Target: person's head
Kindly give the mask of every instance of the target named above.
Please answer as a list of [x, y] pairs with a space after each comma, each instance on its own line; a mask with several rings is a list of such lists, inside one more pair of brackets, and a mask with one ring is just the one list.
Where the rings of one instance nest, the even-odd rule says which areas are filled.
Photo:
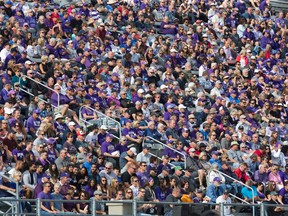
[[140, 169], [144, 172], [146, 172], [147, 168], [147, 163], [143, 161], [141, 162], [140, 163]]
[[96, 200], [102, 200], [102, 191], [98, 190], [97, 189], [94, 193], [94, 196]]
[[46, 193], [50, 192], [51, 188], [51, 186], [50, 182], [47, 182], [43, 183], [43, 192]]
[[275, 174], [278, 173], [279, 167], [278, 165], [274, 164], [271, 168], [271, 172]]
[[28, 162], [29, 170], [31, 173], [36, 171], [36, 166], [34, 162], [30, 162], [29, 164]]
[[224, 191], [222, 196], [224, 200], [227, 200], [229, 196], [229, 194], [230, 194], [228, 190], [226, 190]]
[[79, 195], [80, 199], [83, 200], [88, 200], [89, 199], [89, 195], [87, 191], [81, 191]]
[[259, 165], [259, 169], [260, 173], [264, 173], [267, 172], [269, 167], [267, 163], [263, 163]]
[[276, 182], [274, 181], [268, 181], [267, 187], [269, 191], [275, 191], [276, 189]]
[[125, 190], [125, 199], [128, 200], [132, 200], [133, 198], [133, 193], [132, 189], [128, 188]]
[[257, 185], [257, 189], [261, 192], [263, 192], [264, 188], [264, 184], [262, 182], [258, 182]]
[[54, 192], [55, 194], [59, 194], [61, 190], [61, 184], [60, 183], [56, 183], [55, 185], [54, 183]]
[[132, 176], [131, 179], [131, 184], [135, 186], [138, 186], [139, 184], [139, 180], [137, 176]]
[[135, 174], [137, 170], [136, 164], [134, 163], [129, 163], [127, 169], [127, 171], [131, 174]]
[[111, 172], [113, 168], [113, 164], [110, 162], [106, 162], [105, 167], [105, 169], [108, 174], [111, 173]]
[[12, 176], [13, 180], [14, 178], [14, 181], [18, 182], [21, 182], [22, 177], [22, 173], [19, 171], [15, 171]]
[[176, 187], [172, 190], [172, 195], [177, 198], [179, 198], [181, 196], [181, 192], [180, 188]]
[[278, 198], [278, 193], [275, 191], [271, 191], [270, 194], [271, 199], [274, 201], [276, 201]]
[[145, 192], [145, 188], [144, 187], [140, 187], [138, 191], [138, 197], [140, 198], [144, 198]]

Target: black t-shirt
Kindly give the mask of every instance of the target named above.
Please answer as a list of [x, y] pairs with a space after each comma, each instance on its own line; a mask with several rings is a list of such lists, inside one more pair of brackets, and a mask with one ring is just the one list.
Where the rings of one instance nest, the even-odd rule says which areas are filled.
[[136, 176], [137, 178], [137, 175], [135, 174], [130, 175], [128, 172], [129, 171], [127, 171], [123, 173], [121, 177], [121, 178], [124, 184], [126, 182], [130, 184], [131, 184], [131, 178], [132, 176]]
[[[181, 201], [180, 200], [172, 195], [173, 194], [169, 194], [166, 199], [165, 202], [172, 202], [176, 203]], [[169, 204], [165, 204], [164, 207], [164, 212], [165, 214], [171, 211], [172, 209]], [[175, 207], [175, 206], [176, 205], [172, 206]]]

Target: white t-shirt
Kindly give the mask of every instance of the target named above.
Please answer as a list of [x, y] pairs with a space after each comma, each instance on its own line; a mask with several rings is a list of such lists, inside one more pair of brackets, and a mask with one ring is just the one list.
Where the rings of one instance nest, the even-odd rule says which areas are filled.
[[85, 140], [85, 142], [89, 142], [87, 143], [92, 142], [95, 146], [96, 141], [98, 141], [98, 137], [96, 132], [95, 134], [92, 130], [86, 137]]
[[[231, 204], [231, 199], [229, 196], [226, 201], [225, 199], [224, 199], [222, 195], [220, 196], [216, 199], [216, 204], [224, 203], [225, 204]], [[232, 210], [231, 212], [231, 207], [233, 206], [224, 205], [224, 215], [227, 216], [233, 216], [235, 215], [231, 214]]]

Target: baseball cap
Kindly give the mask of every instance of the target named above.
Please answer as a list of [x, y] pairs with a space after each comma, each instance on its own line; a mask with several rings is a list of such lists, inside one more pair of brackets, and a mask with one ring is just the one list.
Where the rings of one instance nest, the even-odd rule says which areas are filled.
[[137, 152], [135, 147], [132, 147], [128, 150], [131, 150], [136, 157], [137, 153]]
[[218, 177], [216, 177], [212, 180], [220, 183], [221, 181], [222, 180]]
[[189, 154], [191, 152], [196, 152], [195, 148], [190, 148], [189, 150]]
[[75, 122], [71, 121], [68, 123], [68, 126], [75, 126], [76, 125]]
[[61, 173], [60, 178], [67, 177], [69, 177], [69, 174], [65, 172], [63, 173]]
[[175, 172], [177, 170], [182, 170], [182, 167], [180, 166], [175, 166], [174, 168]]
[[85, 132], [81, 130], [77, 132], [77, 136], [84, 136], [85, 134]]
[[96, 190], [94, 193], [94, 195], [102, 195], [102, 191]]
[[33, 114], [40, 114], [40, 111], [38, 109], [34, 109], [36, 110], [33, 110]]

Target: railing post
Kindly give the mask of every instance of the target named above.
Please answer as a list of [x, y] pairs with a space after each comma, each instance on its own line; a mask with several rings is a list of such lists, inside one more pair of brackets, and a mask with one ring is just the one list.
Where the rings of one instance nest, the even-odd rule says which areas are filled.
[[[20, 214], [21, 212], [20, 211], [20, 207], [21, 205], [19, 201], [17, 201], [15, 207], [15, 212], [16, 214]], [[19, 199], [19, 184], [20, 183], [16, 182], [16, 199]]]
[[135, 216], [137, 215], [137, 200], [135, 199], [133, 199], [132, 207], [133, 211], [132, 210], [132, 215]]
[[37, 198], [36, 205], [36, 212], [38, 216], [42, 215], [41, 214], [41, 202], [40, 198]]
[[96, 201], [94, 197], [92, 200], [92, 215], [95, 216], [96, 216]]
[[224, 203], [220, 203], [220, 216], [225, 216], [224, 213]]
[[260, 216], [265, 216], [265, 205], [266, 204], [262, 203], [260, 205]]

